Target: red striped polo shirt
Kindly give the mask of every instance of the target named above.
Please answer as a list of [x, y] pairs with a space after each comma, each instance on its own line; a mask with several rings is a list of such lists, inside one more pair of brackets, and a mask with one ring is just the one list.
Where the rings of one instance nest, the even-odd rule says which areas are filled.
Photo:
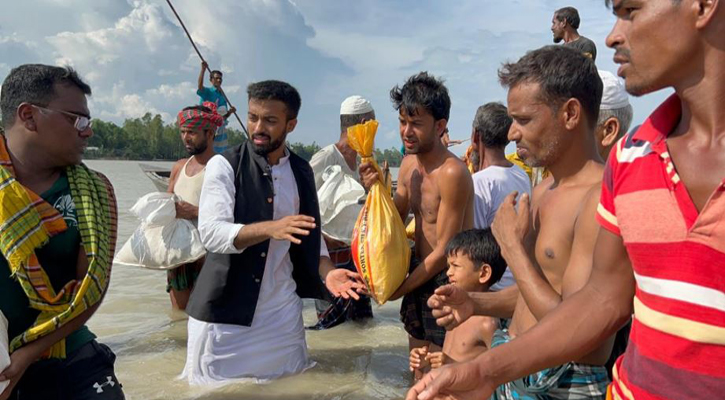
[[[681, 101], [675, 94], [660, 106], [634, 134], [629, 134], [619, 141], [609, 158], [605, 172], [597, 219], [604, 228], [622, 237], [631, 261], [636, 281], [633, 325], [627, 350], [615, 365], [611, 397], [617, 399], [725, 399], [725, 178], [717, 187], [704, 208], [698, 213], [668, 154], [666, 138], [675, 128], [681, 118]], [[702, 171], [711, 174], [725, 175], [725, 171]]]

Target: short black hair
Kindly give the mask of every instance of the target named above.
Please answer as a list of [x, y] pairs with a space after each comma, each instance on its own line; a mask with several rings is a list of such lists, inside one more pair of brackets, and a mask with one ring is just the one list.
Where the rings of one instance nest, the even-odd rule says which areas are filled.
[[215, 74], [217, 74], [221, 76], [223, 76], [223, 73], [219, 70], [212, 70], [210, 74], [210, 78]]
[[502, 104], [498, 102], [491, 102], [478, 107], [473, 123], [473, 128], [478, 135], [483, 145], [488, 148], [505, 148], [509, 141], [508, 136], [508, 132], [512, 123], [512, 119], [508, 114], [507, 108]]
[[301, 104], [301, 98], [297, 90], [291, 85], [285, 82], [274, 80], [268, 80], [250, 84], [247, 88], [248, 100], [275, 100], [283, 102], [286, 105], [288, 121], [297, 118]]
[[571, 7], [565, 7], [561, 8], [555, 12], [555, 16], [558, 21], [566, 21], [568, 25], [569, 25], [575, 30], [579, 28], [580, 24], [580, 18], [577, 8]]
[[411, 76], [401, 88], [397, 85], [390, 90], [390, 97], [395, 109], [400, 112], [401, 108], [409, 115], [414, 115], [417, 107], [421, 107], [431, 114], [435, 120], [439, 120], [443, 119], [448, 120], [450, 115], [451, 102], [448, 91], [442, 80], [438, 79], [426, 72], [421, 72]]
[[91, 87], [80, 78], [77, 72], [70, 67], [61, 67], [39, 64], [24, 64], [12, 69], [3, 82], [0, 97], [0, 106], [3, 124], [7, 129], [15, 123], [15, 115], [20, 104], [29, 103], [43, 107], [48, 105], [56, 95], [54, 85], [63, 84], [74, 86], [81, 90], [86, 95], [91, 95]]
[[508, 265], [501, 254], [500, 248], [490, 228], [486, 229], [472, 229], [460, 232], [453, 237], [447, 244], [445, 251], [447, 256], [452, 256], [458, 254], [468, 256], [471, 260], [476, 268], [480, 268], [484, 264], [489, 264], [492, 270], [490, 279], [488, 284], [493, 285], [501, 279]]
[[549, 45], [526, 53], [520, 60], [514, 63], [504, 63], [498, 73], [500, 82], [504, 87], [512, 88], [522, 83], [536, 83], [540, 85], [540, 92], [541, 100], [555, 109], [571, 98], [577, 99], [582, 105], [584, 112], [588, 117], [590, 129], [596, 126], [603, 89], [603, 84], [592, 59], [584, 55], [578, 50], [564, 46]]

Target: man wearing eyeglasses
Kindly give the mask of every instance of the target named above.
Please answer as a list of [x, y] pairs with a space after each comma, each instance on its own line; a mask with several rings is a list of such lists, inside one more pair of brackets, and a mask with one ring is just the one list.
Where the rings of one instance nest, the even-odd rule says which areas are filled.
[[216, 70], [210, 71], [210, 77], [211, 87], [204, 86], [204, 77], [205, 73], [208, 68], [208, 64], [202, 60], [201, 68], [198, 80], [198, 85], [197, 94], [200, 98], [200, 105], [206, 102], [210, 102], [215, 104], [217, 108], [217, 112], [223, 117], [225, 123], [217, 128], [214, 140], [214, 149], [215, 153], [222, 153], [228, 149], [228, 136], [225, 130], [226, 126], [226, 121], [232, 114], [236, 112], [236, 108], [229, 106], [221, 88], [223, 77], [222, 71]]
[[85, 324], [98, 308], [108, 287], [116, 237], [116, 203], [111, 184], [104, 176], [87, 168], [80, 160], [93, 132], [86, 97], [92, 93], [90, 87], [71, 69], [35, 64], [15, 67], [3, 82], [0, 103], [5, 134], [0, 137], [0, 264], [0, 310], [8, 322], [10, 365], [0, 372], [0, 384], [9, 384], [0, 394], [0, 400], [37, 399], [51, 400], [70, 399], [125, 399], [113, 367], [115, 356], [107, 346], [98, 343]]

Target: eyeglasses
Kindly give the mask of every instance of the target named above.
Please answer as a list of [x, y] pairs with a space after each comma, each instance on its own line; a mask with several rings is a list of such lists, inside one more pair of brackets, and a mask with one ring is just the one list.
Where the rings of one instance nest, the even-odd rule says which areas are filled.
[[80, 133], [85, 131], [90, 128], [91, 128], [92, 124], [91, 118], [81, 115], [76, 114], [71, 112], [47, 108], [35, 105], [32, 106], [41, 110], [55, 112], [63, 114], [66, 116], [73, 117], [74, 119], [73, 125], [76, 130]]

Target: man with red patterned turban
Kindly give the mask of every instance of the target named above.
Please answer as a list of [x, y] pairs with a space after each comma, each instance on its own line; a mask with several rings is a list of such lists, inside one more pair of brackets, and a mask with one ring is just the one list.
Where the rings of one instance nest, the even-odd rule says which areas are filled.
[[[177, 120], [182, 141], [190, 157], [178, 160], [172, 169], [169, 181], [168, 192], [176, 194], [180, 199], [176, 204], [177, 218], [187, 219], [196, 222], [198, 215], [198, 206], [207, 162], [215, 154], [213, 145], [216, 129], [223, 124], [223, 117], [217, 113], [216, 104], [206, 101], [203, 105], [184, 108], [178, 115]], [[185, 310], [190, 294], [203, 263], [203, 259], [196, 262], [184, 265], [168, 271], [167, 276], [167, 291], [170, 295], [172, 306], [181, 310]]]

